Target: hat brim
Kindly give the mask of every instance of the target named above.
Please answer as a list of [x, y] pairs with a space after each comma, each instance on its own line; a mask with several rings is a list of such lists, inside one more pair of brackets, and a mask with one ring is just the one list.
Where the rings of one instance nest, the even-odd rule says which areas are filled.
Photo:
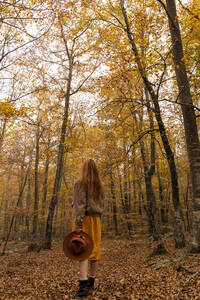
[[[63, 245], [63, 249], [65, 256], [66, 256], [71, 259], [74, 260], [80, 261], [89, 258], [90, 254], [92, 253], [93, 247], [93, 242], [90, 236], [86, 233], [82, 231], [80, 232], [79, 232], [74, 231], [70, 233], [64, 238]], [[76, 237], [83, 237], [84, 241], [86, 242], [86, 246], [84, 251], [82, 253], [78, 254], [73, 253], [70, 247], [69, 248], [70, 242], [71, 240]]]

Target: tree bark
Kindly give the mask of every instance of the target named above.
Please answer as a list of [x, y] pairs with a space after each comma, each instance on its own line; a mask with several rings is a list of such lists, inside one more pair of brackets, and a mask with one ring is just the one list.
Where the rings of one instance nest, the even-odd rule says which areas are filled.
[[56, 174], [54, 183], [53, 194], [50, 202], [49, 209], [46, 226], [46, 230], [44, 248], [47, 249], [51, 249], [52, 235], [53, 220], [55, 208], [57, 204], [58, 198], [58, 193], [60, 189], [62, 177], [63, 164], [64, 154], [64, 145], [66, 134], [69, 110], [70, 94], [72, 78], [73, 63], [73, 57], [68, 48], [66, 39], [65, 38], [62, 25], [61, 26], [61, 33], [63, 41], [65, 45], [66, 51], [68, 57], [69, 63], [68, 72], [67, 87], [65, 95], [65, 102], [64, 111], [61, 130], [60, 137], [59, 147], [57, 159], [56, 170]]
[[11, 174], [9, 173], [8, 175], [6, 187], [5, 201], [4, 212], [5, 210], [4, 214], [4, 218], [3, 231], [3, 238], [5, 239], [7, 235], [8, 231], [8, 225], [9, 219], [7, 215], [8, 204], [9, 200], [10, 188], [10, 184]]
[[184, 198], [184, 203], [186, 211], [186, 231], [191, 232], [191, 226], [190, 211], [189, 199], [190, 189], [189, 187], [190, 183], [190, 176], [191, 175], [187, 174], [187, 179], [186, 190], [183, 196]]
[[64, 151], [64, 145], [66, 132], [68, 117], [69, 108], [70, 92], [71, 83], [72, 75], [72, 68], [70, 68], [69, 71], [68, 83], [67, 90], [65, 98], [65, 104], [64, 113], [60, 137], [59, 148], [57, 159], [56, 174], [54, 183], [53, 194], [50, 202], [49, 209], [46, 226], [46, 230], [45, 243], [44, 248], [49, 249], [51, 249], [52, 234], [52, 230], [54, 213], [55, 208], [57, 203], [58, 193], [60, 189], [61, 182], [62, 176], [63, 163]]
[[167, 225], [168, 227], [168, 208], [165, 203], [164, 200], [164, 188], [163, 183], [161, 179], [160, 173], [159, 164], [157, 164], [157, 173], [159, 189], [160, 208], [160, 217], [162, 229], [161, 230], [163, 234], [167, 232], [168, 232]]
[[7, 119], [4, 119], [2, 129], [0, 135], [0, 152], [1, 152], [3, 141], [6, 129], [7, 121]]
[[196, 119], [190, 87], [185, 65], [183, 48], [181, 34], [180, 30], [179, 23], [177, 16], [175, 0], [166, 0], [168, 16], [168, 19], [172, 43], [173, 58], [175, 69], [176, 76], [179, 92], [179, 96], [183, 117], [185, 134], [187, 151], [189, 160], [191, 180], [192, 184], [193, 200], [193, 239], [191, 247], [191, 252], [200, 253], [200, 144], [198, 134]]
[[129, 236], [131, 236], [132, 224], [130, 218], [130, 212], [131, 210], [130, 203], [128, 195], [128, 189], [127, 174], [127, 170], [126, 161], [124, 161], [124, 166], [123, 170], [124, 174], [124, 186], [123, 184], [124, 190], [124, 196], [123, 200], [124, 198], [123, 204], [124, 202], [123, 208], [125, 216], [127, 223], [127, 225]]
[[30, 234], [30, 217], [29, 212], [30, 214], [31, 198], [31, 173], [32, 159], [33, 151], [32, 149], [29, 155], [29, 166], [30, 166], [28, 171], [27, 180], [27, 187], [26, 204], [26, 216], [25, 220], [26, 230], [26, 239], [29, 240]]
[[112, 199], [112, 204], [113, 216], [113, 220], [115, 232], [116, 235], [119, 235], [118, 225], [117, 214], [117, 207], [115, 191], [114, 183], [113, 178], [112, 168], [111, 167], [109, 171], [110, 179], [110, 188]]
[[25, 222], [26, 226], [26, 239], [29, 240], [30, 230], [30, 218], [29, 213], [31, 201], [31, 177], [29, 172], [27, 182], [27, 187], [26, 204], [26, 218]]
[[[147, 92], [146, 95], [148, 113], [150, 128], [152, 131], [151, 139], [150, 144], [150, 163], [148, 168], [147, 157], [144, 144], [142, 139], [139, 143], [140, 145], [140, 150], [143, 164], [144, 176], [145, 180], [146, 196], [147, 205], [144, 206], [148, 219], [148, 229], [149, 233], [153, 238], [155, 240], [159, 240], [160, 238], [158, 226], [158, 224], [156, 221], [156, 202], [155, 195], [152, 183], [152, 178], [155, 172], [155, 143], [153, 129], [154, 128], [152, 112], [151, 112], [149, 104], [148, 97]], [[135, 114], [134, 113], [134, 117], [136, 125], [136, 130], [138, 133], [142, 130], [143, 126], [143, 113], [139, 115], [139, 127], [137, 124], [137, 118]]]
[[45, 165], [44, 179], [43, 186], [43, 190], [42, 207], [42, 215], [41, 228], [41, 232], [42, 238], [44, 237], [45, 229], [45, 220], [46, 206], [47, 190], [48, 177], [49, 167], [50, 160], [49, 158], [49, 154], [47, 150]]
[[36, 138], [35, 155], [35, 169], [34, 186], [34, 208], [33, 225], [33, 229], [32, 233], [33, 235], [33, 239], [35, 239], [37, 234], [38, 218], [38, 204], [39, 200], [38, 187], [38, 176], [39, 158], [39, 144], [40, 136], [39, 132], [40, 126], [38, 122], [36, 130]]

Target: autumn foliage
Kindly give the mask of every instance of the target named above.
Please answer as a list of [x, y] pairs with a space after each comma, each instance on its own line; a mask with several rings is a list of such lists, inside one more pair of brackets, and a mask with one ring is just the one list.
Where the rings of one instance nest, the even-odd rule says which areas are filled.
[[[74, 184], [78, 177], [84, 158], [92, 158], [96, 161], [105, 187], [106, 199], [102, 225], [103, 236], [106, 240], [104, 250], [105, 270], [121, 268], [106, 261], [106, 252], [114, 242], [117, 246], [115, 261], [121, 250], [127, 242], [128, 248], [122, 271], [108, 286], [103, 280], [103, 261], [97, 299], [168, 299], [166, 289], [173, 289], [170, 285], [164, 286], [168, 279], [153, 267], [154, 279], [158, 276], [163, 285], [163, 297], [156, 286], [153, 291], [148, 265], [146, 279], [150, 287], [144, 298], [136, 290], [142, 288], [140, 284], [145, 270], [138, 267], [146, 257], [139, 255], [142, 245], [134, 251], [131, 245], [135, 240], [135, 236], [145, 236], [146, 255], [161, 245], [169, 252], [166, 240], [177, 248], [184, 248], [184, 251], [200, 253], [200, 167], [199, 122], [200, 118], [199, 95], [199, 42], [200, 6], [198, 0], [178, 1], [134, 1], [128, 0], [94, 1], [22, 0], [9, 2], [2, 0], [0, 4], [0, 80], [1, 86], [0, 103], [0, 251], [2, 256], [11, 252], [13, 243], [21, 244], [24, 250], [35, 250], [50, 249], [54, 240], [61, 241], [70, 230], [73, 218], [72, 204]], [[28, 265], [34, 264], [36, 274], [42, 255], [33, 253], [29, 257], [13, 255], [4, 280], [8, 279], [20, 259], [24, 260], [25, 269], [28, 273]], [[177, 277], [179, 288], [170, 292], [183, 298], [185, 288], [181, 287], [185, 277], [170, 265], [166, 267], [172, 285]], [[63, 282], [64, 270], [57, 281], [46, 294], [53, 297], [56, 286], [62, 296], [67, 292]], [[103, 293], [109, 294], [111, 286], [116, 289], [115, 298], [102, 298]], [[41, 285], [43, 289], [50, 280], [47, 274]], [[199, 274], [194, 273], [194, 279], [186, 279], [189, 287]], [[191, 292], [195, 300], [197, 295], [192, 284]], [[129, 293], [129, 297], [122, 298], [123, 293]], [[137, 267], [131, 263], [135, 258]], [[191, 269], [190, 260], [186, 266]], [[48, 266], [44, 260], [44, 269]], [[61, 259], [56, 255], [56, 262]]]

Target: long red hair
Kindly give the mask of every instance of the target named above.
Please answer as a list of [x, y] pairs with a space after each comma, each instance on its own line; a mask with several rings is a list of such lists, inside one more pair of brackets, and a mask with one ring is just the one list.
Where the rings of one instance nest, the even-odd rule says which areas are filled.
[[80, 177], [80, 187], [84, 189], [88, 194], [89, 195], [93, 197], [94, 201], [98, 202], [99, 198], [102, 188], [102, 186], [98, 171], [97, 167], [93, 159], [88, 159], [84, 161], [81, 172]]

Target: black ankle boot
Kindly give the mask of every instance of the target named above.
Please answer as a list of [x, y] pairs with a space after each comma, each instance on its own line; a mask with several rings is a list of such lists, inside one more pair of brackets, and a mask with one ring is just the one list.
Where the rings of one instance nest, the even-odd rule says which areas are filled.
[[88, 292], [89, 289], [88, 284], [88, 280], [80, 280], [79, 283], [79, 288], [75, 295], [75, 297], [85, 297], [89, 295]]
[[88, 281], [89, 290], [93, 290], [94, 289], [94, 285], [95, 279], [94, 277], [90, 277], [89, 276]]

